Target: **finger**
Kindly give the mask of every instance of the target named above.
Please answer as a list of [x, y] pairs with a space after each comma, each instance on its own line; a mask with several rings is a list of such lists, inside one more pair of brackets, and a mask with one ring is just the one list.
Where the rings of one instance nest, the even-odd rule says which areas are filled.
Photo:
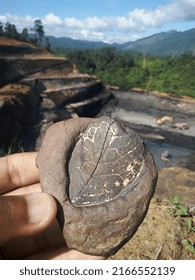
[[4, 259], [20, 259], [27, 258], [27, 256], [31, 256], [39, 254], [41, 252], [49, 251], [50, 250], [56, 248], [64, 247], [65, 245], [65, 241], [63, 236], [62, 231], [56, 219], [54, 219], [54, 220], [47, 228], [40, 232], [32, 236], [27, 236], [20, 238], [15, 239], [8, 242], [3, 246], [2, 246], [0, 251]]
[[28, 257], [27, 259], [46, 260], [105, 260], [105, 257], [101, 256], [95, 256], [84, 254], [78, 251], [74, 250], [70, 250], [65, 246], [57, 249], [53, 249], [49, 251], [33, 255]]
[[35, 160], [37, 155], [37, 153], [21, 153], [17, 154], [14, 154], [6, 157], [0, 158], [0, 193], [3, 193], [11, 190], [14, 189], [37, 183], [39, 182], [39, 174], [38, 169], [35, 164]]
[[41, 188], [39, 183], [38, 183], [36, 184], [35, 184], [24, 187], [19, 188], [6, 193], [1, 196], [4, 196], [20, 195], [24, 195], [33, 193], [42, 192]]
[[0, 244], [1, 246], [8, 241], [25, 236], [32, 235], [39, 232], [44, 230], [54, 219], [56, 215], [57, 211], [57, 207], [54, 199], [50, 195], [43, 193], [36, 193], [27, 195], [23, 196], [2, 196], [0, 199], [0, 207], [1, 211], [0, 220]]
[[74, 250], [67, 250], [62, 248], [55, 251], [55, 255], [54, 252], [51, 257], [47, 259], [60, 260], [103, 260], [106, 258], [102, 256], [96, 256], [84, 254], [78, 251]]

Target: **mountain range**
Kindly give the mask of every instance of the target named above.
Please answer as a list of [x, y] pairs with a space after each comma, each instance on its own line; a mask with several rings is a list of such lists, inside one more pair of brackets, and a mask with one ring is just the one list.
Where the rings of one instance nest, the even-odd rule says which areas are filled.
[[195, 28], [182, 32], [173, 30], [167, 32], [163, 32], [146, 37], [135, 41], [131, 41], [121, 44], [113, 43], [115, 44], [110, 44], [102, 42], [98, 42], [83, 40], [77, 40], [65, 37], [59, 37], [59, 38], [52, 36], [48, 36], [48, 38], [52, 48], [63, 48], [86, 49], [96, 49], [104, 47], [111, 47], [113, 46], [120, 50], [125, 51], [129, 50], [136, 51], [143, 53], [147, 53], [153, 55], [162, 56], [169, 55], [176, 56], [188, 52], [195, 54]]

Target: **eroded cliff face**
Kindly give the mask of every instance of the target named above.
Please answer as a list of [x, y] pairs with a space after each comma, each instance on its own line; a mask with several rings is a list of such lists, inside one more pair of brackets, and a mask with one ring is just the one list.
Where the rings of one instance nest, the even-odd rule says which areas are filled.
[[92, 117], [96, 115], [104, 103], [108, 101], [112, 97], [111, 93], [107, 91], [104, 85], [95, 77], [80, 73], [74, 64], [67, 59], [53, 57], [51, 54], [44, 50], [36, 48], [29, 44], [23, 43], [13, 40], [0, 38], [0, 136], [0, 151], [7, 151], [11, 149], [11, 153], [20, 150], [35, 150], [39, 149], [42, 139], [47, 128], [55, 122], [69, 118], [81, 116]]

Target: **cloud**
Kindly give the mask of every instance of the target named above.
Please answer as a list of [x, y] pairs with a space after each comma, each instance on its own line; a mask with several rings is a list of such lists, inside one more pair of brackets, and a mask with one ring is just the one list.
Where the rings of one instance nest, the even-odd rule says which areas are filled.
[[132, 21], [134, 20], [130, 17], [126, 17], [122, 16], [124, 17], [117, 17], [115, 21], [115, 26], [116, 26], [115, 28], [123, 30], [127, 30], [131, 29], [136, 30], [140, 28], [137, 28], [137, 25], [135, 21]]
[[181, 1], [178, 2], [181, 2], [181, 7], [178, 5], [174, 5], [177, 7], [175, 7], [178, 11], [178, 19], [191, 21], [195, 20], [195, 1], [193, 0], [185, 0]]
[[4, 14], [6, 15], [0, 15], [0, 22], [4, 23], [9, 22], [15, 25], [19, 31], [24, 28], [26, 27], [29, 28], [34, 26], [34, 21], [37, 19], [33, 17], [29, 15], [28, 15], [24, 17], [20, 17], [16, 15], [12, 15], [8, 13]]
[[81, 36], [80, 35], [80, 39], [88, 40], [86, 39], [91, 38], [92, 42], [93, 40], [98, 41], [105, 41], [104, 34], [100, 32], [90, 31], [91, 30], [82, 29], [80, 32]]
[[82, 21], [79, 20], [73, 17], [69, 18], [65, 18], [64, 21], [63, 20], [65, 26], [67, 27], [74, 28], [78, 28], [76, 29], [80, 28], [83, 28], [83, 24]]
[[46, 15], [43, 19], [43, 24], [50, 25], [60, 25], [64, 22], [60, 19], [61, 18], [57, 16], [52, 13], [50, 13]]
[[130, 12], [129, 11], [128, 17], [132, 19], [136, 26], [144, 26], [144, 28], [151, 27], [160, 27], [166, 24], [167, 23], [169, 23], [177, 21], [186, 21], [195, 20], [195, 1], [193, 0], [177, 0], [179, 1], [174, 1], [169, 3], [169, 4], [163, 6], [159, 6], [156, 10], [152, 11], [148, 11], [144, 9], [136, 9]]
[[64, 23], [65, 27], [78, 28], [78, 29], [80, 28], [89, 30], [93, 30], [98, 31], [105, 30], [109, 29], [111, 25], [110, 24], [110, 19], [108, 18], [99, 18], [96, 16], [92, 16], [94, 17], [88, 17], [84, 19], [76, 19], [75, 17], [67, 18], [64, 19]]
[[[84, 38], [90, 40], [102, 40], [112, 42], [119, 42], [136, 39], [150, 33], [150, 30], [154, 30], [159, 28], [163, 28], [166, 24], [174, 24], [174, 23], [191, 21], [195, 20], [195, 0], [170, 0], [168, 4], [159, 6], [155, 10], [150, 10], [138, 8], [128, 12], [127, 15], [112, 17], [101, 17], [95, 16], [87, 17], [82, 19], [74, 17], [61, 18], [53, 13], [50, 13], [41, 18], [46, 34], [58, 36], [65, 36], [79, 39]], [[5, 15], [0, 15], [0, 21], [4, 23], [8, 21], [20, 28], [25, 27], [33, 27], [35, 18], [31, 16], [21, 17], [7, 14]]]
[[33, 17], [29, 15], [22, 17], [16, 15], [12, 15], [8, 13], [4, 14], [6, 15], [0, 15], [0, 21], [2, 21], [4, 23], [9, 22], [15, 25], [17, 26], [15, 27], [26, 26], [31, 26], [35, 23], [33, 22], [38, 18]]
[[[90, 30], [97, 32], [102, 32], [107, 33], [107, 38], [110, 37], [111, 39], [111, 34], [115, 35], [121, 33], [123, 35], [128, 32], [131, 36], [134, 33], [142, 33], [152, 28], [160, 28], [164, 26], [168, 23], [170, 23], [195, 20], [195, 0], [176, 0], [168, 3], [167, 5], [159, 6], [154, 10], [139, 9], [137, 8], [129, 12], [127, 16], [109, 17], [104, 17], [100, 18], [96, 16], [83, 19], [69, 18], [64, 19], [64, 23], [66, 27], [77, 29], [85, 30], [85, 35], [86, 34], [91, 34]], [[136, 39], [139, 35], [134, 36]], [[90, 32], [86, 33], [86, 31], [87, 30]]]
[[103, 30], [107, 30], [109, 25], [109, 23], [108, 18], [99, 18], [95, 16], [91, 17], [89, 17], [85, 19], [83, 23], [84, 23], [85, 26], [88, 26], [89, 29], [94, 30], [99, 30], [99, 31]]

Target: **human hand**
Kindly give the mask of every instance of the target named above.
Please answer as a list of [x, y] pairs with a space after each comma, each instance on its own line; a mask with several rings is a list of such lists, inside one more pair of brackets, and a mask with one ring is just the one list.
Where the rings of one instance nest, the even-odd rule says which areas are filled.
[[54, 198], [48, 194], [41, 192], [39, 181], [39, 173], [35, 163], [37, 153], [23, 153], [11, 155], [6, 157], [0, 158], [0, 209], [1, 213], [0, 218], [0, 259], [19, 259], [23, 258], [30, 259], [60, 259], [64, 260], [85, 259], [103, 259], [103, 257], [86, 255], [77, 251], [68, 249], [66, 245], [58, 224], [55, 218], [57, 211], [57, 207]]

